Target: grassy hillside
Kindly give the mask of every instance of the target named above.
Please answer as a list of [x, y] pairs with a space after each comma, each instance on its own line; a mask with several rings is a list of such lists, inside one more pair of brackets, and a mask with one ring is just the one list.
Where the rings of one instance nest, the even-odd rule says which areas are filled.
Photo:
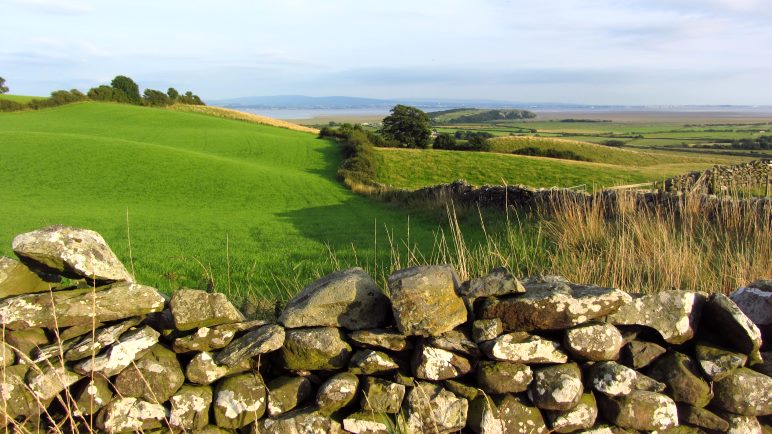
[[8, 100], [16, 102], [22, 104], [24, 104], [34, 99], [45, 99], [48, 97], [27, 96], [19, 95], [1, 94], [0, 99]]
[[[140, 281], [167, 289], [185, 285], [203, 287], [211, 277], [220, 290], [273, 292], [302, 286], [319, 273], [347, 265], [355, 259], [372, 264], [376, 252], [380, 257], [390, 249], [386, 228], [392, 233], [396, 249], [407, 235], [408, 218], [410, 243], [431, 245], [436, 224], [426, 216], [417, 216], [351, 193], [334, 179], [340, 156], [335, 144], [306, 133], [199, 114], [105, 103], [81, 103], [36, 112], [0, 113], [0, 205], [0, 254], [9, 255], [12, 235], [54, 223], [88, 227], [102, 233]], [[339, 263], [330, 258], [333, 251]]]

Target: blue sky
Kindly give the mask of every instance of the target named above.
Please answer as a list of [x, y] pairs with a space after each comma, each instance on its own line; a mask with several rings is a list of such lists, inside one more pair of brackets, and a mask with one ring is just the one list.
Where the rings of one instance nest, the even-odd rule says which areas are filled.
[[206, 99], [278, 94], [335, 95], [389, 98], [481, 98], [515, 101], [602, 104], [772, 104], [772, 10], [766, 0], [394, 0], [377, 2], [358, 0], [219, 0], [133, 0], [128, 2], [85, 0], [0, 0], [3, 24], [0, 29], [0, 73], [15, 94], [47, 95], [53, 89], [77, 87], [84, 90], [124, 73], [135, 79], [141, 87], [191, 89]]

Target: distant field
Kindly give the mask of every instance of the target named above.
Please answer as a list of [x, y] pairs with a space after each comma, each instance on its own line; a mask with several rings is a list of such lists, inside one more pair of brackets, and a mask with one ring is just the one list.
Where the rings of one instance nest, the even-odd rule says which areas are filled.
[[48, 97], [29, 96], [17, 95], [1, 94], [0, 99], [8, 100], [16, 102], [23, 104], [28, 102], [34, 99], [45, 99]]

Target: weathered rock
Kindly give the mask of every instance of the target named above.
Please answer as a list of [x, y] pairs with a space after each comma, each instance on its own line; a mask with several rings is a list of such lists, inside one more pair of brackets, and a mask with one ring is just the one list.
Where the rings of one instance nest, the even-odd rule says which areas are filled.
[[62, 365], [56, 366], [44, 366], [40, 368], [33, 367], [27, 375], [27, 385], [36, 398], [43, 402], [48, 402], [61, 392], [77, 382], [81, 377], [76, 373], [71, 371]]
[[526, 391], [533, 378], [532, 372], [531, 368], [526, 365], [518, 363], [506, 362], [480, 361], [476, 368], [476, 384], [488, 394], [518, 393]]
[[666, 353], [666, 349], [659, 345], [651, 342], [637, 340], [633, 340], [622, 348], [622, 359], [626, 365], [636, 369], [640, 369], [649, 365], [660, 356]]
[[689, 291], [671, 290], [642, 296], [633, 300], [608, 317], [607, 321], [616, 325], [640, 325], [650, 327], [656, 330], [666, 342], [673, 344], [681, 344], [693, 338], [697, 328], [705, 299], [703, 294]]
[[131, 283], [120, 282], [96, 291], [92, 288], [79, 289], [40, 294], [30, 294], [10, 298], [0, 301], [0, 320], [10, 331], [34, 327], [43, 327], [51, 329], [57, 327], [65, 327], [87, 323], [113, 321], [146, 314], [163, 310], [165, 299], [155, 288]]
[[547, 434], [549, 431], [546, 426], [544, 419], [539, 409], [529, 403], [525, 399], [520, 399], [512, 395], [504, 395], [495, 400], [499, 413], [499, 418], [503, 421], [504, 427], [504, 433], [541, 434]]
[[630, 394], [614, 398], [608, 397], [599, 397], [598, 403], [602, 414], [606, 420], [620, 427], [629, 429], [650, 431], [667, 429], [678, 425], [678, 417], [676, 404], [670, 397], [654, 392], [634, 390]]
[[710, 405], [732, 413], [748, 416], [760, 416], [772, 414], [772, 378], [747, 368], [739, 368], [720, 380], [715, 382], [713, 386], [715, 397]]
[[0, 299], [13, 296], [46, 291], [55, 288], [53, 284], [44, 280], [21, 263], [5, 256], [0, 256]]
[[630, 394], [635, 390], [643, 390], [655, 392], [661, 392], [666, 388], [665, 384], [658, 382], [651, 378], [620, 364], [613, 362], [600, 362], [592, 365], [589, 371], [588, 380], [593, 389], [604, 394], [611, 396], [622, 396]]
[[458, 431], [465, 427], [467, 421], [468, 403], [466, 399], [457, 397], [452, 393], [437, 385], [426, 382], [419, 382], [408, 394], [406, 400], [407, 417], [405, 423], [408, 432], [425, 433], [448, 433]]
[[169, 424], [173, 429], [198, 432], [206, 427], [209, 421], [209, 413], [213, 398], [213, 394], [212, 389], [208, 386], [198, 386], [184, 385], [169, 400], [171, 409], [169, 419]]
[[443, 386], [448, 390], [460, 397], [464, 398], [471, 402], [473, 400], [479, 395], [480, 395], [482, 391], [475, 387], [469, 385], [457, 380], [450, 379], [443, 381]]
[[503, 335], [493, 340], [484, 342], [480, 344], [480, 349], [489, 357], [496, 360], [530, 364], [535, 363], [564, 363], [568, 361], [567, 355], [561, 348], [559, 343], [545, 339], [535, 335], [531, 335], [523, 332], [516, 332]]
[[100, 234], [89, 230], [57, 225], [18, 235], [12, 240], [12, 247], [17, 256], [30, 267], [45, 272], [51, 272], [75, 279], [85, 278], [90, 280], [103, 282], [120, 281], [132, 281], [132, 276], [114, 254]]
[[506, 331], [557, 330], [582, 324], [590, 320], [609, 315], [631, 300], [628, 294], [617, 289], [574, 285], [573, 287], [562, 283], [541, 285], [529, 289], [526, 293], [499, 299], [489, 298], [480, 307], [479, 317], [483, 319], [500, 318]]
[[383, 352], [370, 349], [357, 351], [350, 360], [350, 371], [356, 374], [375, 375], [393, 372], [399, 369], [399, 366], [390, 356]]
[[244, 361], [258, 355], [275, 351], [283, 346], [285, 339], [285, 331], [280, 325], [265, 325], [249, 332], [232, 342], [215, 356], [215, 362], [222, 365], [231, 366], [235, 366]]
[[266, 388], [260, 375], [256, 373], [247, 373], [226, 378], [218, 383], [214, 396], [214, 415], [217, 426], [228, 429], [239, 429], [262, 417], [266, 408]]
[[660, 358], [647, 370], [647, 374], [653, 378], [666, 384], [668, 393], [676, 402], [681, 402], [698, 407], [704, 407], [713, 397], [711, 386], [702, 378], [694, 361], [684, 354], [676, 352], [670, 352]]
[[277, 418], [267, 418], [259, 422], [259, 426], [257, 432], [268, 434], [292, 434], [296, 433], [311, 434], [342, 434], [343, 431], [340, 423], [328, 417], [322, 415], [312, 408], [303, 408], [282, 415]]
[[145, 355], [138, 359], [114, 378], [113, 382], [116, 392], [122, 397], [136, 397], [152, 403], [164, 403], [181, 387], [185, 379], [179, 362], [174, 352], [160, 345], [155, 345]]
[[624, 344], [622, 336], [618, 329], [612, 325], [605, 323], [587, 323], [567, 330], [565, 335], [564, 344], [568, 351], [576, 358], [580, 360], [598, 361], [615, 360], [619, 358], [619, 352]]
[[389, 301], [372, 278], [362, 268], [353, 268], [346, 270], [332, 273], [308, 285], [288, 303], [278, 321], [288, 328], [314, 327], [318, 326], [341, 327], [351, 330], [357, 330], [380, 327], [391, 317]]
[[82, 385], [74, 391], [73, 398], [75, 402], [75, 406], [78, 412], [77, 416], [85, 415], [86, 416], [95, 414], [113, 399], [113, 393], [109, 383], [105, 378], [100, 375], [94, 375], [93, 377], [85, 379]]
[[721, 417], [725, 419], [729, 425], [729, 428], [726, 432], [726, 434], [764, 434], [763, 428], [756, 417], [752, 416], [746, 416], [729, 413], [721, 413]]
[[32, 352], [31, 362], [34, 364], [40, 364], [43, 362], [49, 361], [49, 359], [57, 359], [66, 351], [73, 347], [78, 341], [78, 339], [72, 339], [65, 341], [58, 341], [48, 345], [35, 348]]
[[211, 353], [206, 352], [202, 352], [197, 354], [191, 359], [186, 368], [185, 375], [188, 380], [192, 383], [202, 385], [208, 385], [219, 379], [229, 375], [233, 375], [244, 372], [251, 369], [251, 363], [249, 359], [245, 359], [240, 363], [232, 367], [224, 365], [218, 365], [215, 361]]
[[485, 395], [480, 395], [469, 402], [467, 421], [467, 426], [474, 432], [480, 434], [505, 434], [504, 422], [500, 417], [498, 409], [492, 398]]
[[325, 383], [321, 385], [317, 393], [316, 400], [316, 404], [321, 415], [329, 415], [347, 406], [353, 401], [357, 394], [359, 384], [359, 380], [356, 375], [349, 373], [340, 373], [328, 379]]
[[113, 325], [103, 327], [94, 330], [93, 335], [89, 335], [85, 336], [69, 349], [64, 352], [64, 359], [67, 361], [75, 361], [83, 359], [99, 353], [103, 349], [113, 344], [127, 331], [141, 322], [139, 318], [131, 318]]
[[466, 284], [462, 285], [459, 289], [459, 295], [467, 299], [472, 300], [483, 297], [498, 297], [518, 293], [522, 293], [526, 291], [525, 287], [504, 267], [492, 269], [488, 275], [472, 279]]
[[584, 393], [575, 408], [562, 412], [550, 411], [545, 411], [546, 418], [553, 432], [562, 433], [570, 433], [579, 430], [592, 428], [598, 416], [598, 409], [595, 398], [592, 393]]
[[102, 430], [109, 432], [127, 432], [132, 431], [137, 432], [150, 430], [160, 428], [163, 422], [167, 417], [167, 411], [162, 405], [147, 402], [137, 398], [128, 397], [114, 399], [101, 410], [97, 419], [97, 427]]
[[414, 352], [413, 369], [414, 374], [417, 378], [436, 381], [459, 377], [471, 371], [471, 365], [468, 359], [449, 351], [424, 345]]
[[344, 339], [344, 335], [340, 329], [329, 327], [321, 327], [319, 328], [295, 329], [286, 329], [285, 341], [278, 353], [278, 359], [282, 366], [291, 370], [326, 370], [341, 369], [347, 365], [352, 351], [351, 347]]
[[312, 388], [310, 380], [306, 377], [288, 376], [281, 376], [271, 380], [268, 384], [268, 404], [267, 409], [271, 417], [275, 417], [294, 409], [311, 395]]
[[569, 363], [536, 369], [534, 373], [534, 380], [529, 387], [528, 395], [532, 402], [540, 409], [562, 411], [570, 410], [577, 405], [583, 393], [583, 386], [580, 368], [574, 363]]
[[470, 338], [467, 334], [459, 330], [452, 330], [441, 335], [429, 338], [427, 340], [429, 346], [449, 351], [468, 357], [476, 357], [480, 355], [480, 352], [476, 344]]
[[412, 348], [412, 343], [403, 335], [395, 330], [381, 329], [373, 329], [369, 330], [362, 330], [351, 332], [348, 336], [355, 345], [372, 348], [384, 349], [392, 351], [403, 351]]
[[695, 345], [695, 353], [697, 361], [702, 371], [710, 380], [717, 381], [723, 378], [734, 370], [744, 366], [749, 358], [744, 354], [730, 351], [709, 342], [700, 342]]
[[182, 331], [203, 327], [209, 327], [224, 324], [236, 323], [244, 321], [244, 317], [228, 300], [224, 293], [209, 293], [205, 291], [192, 289], [182, 289], [174, 292], [170, 301], [170, 307], [176, 328]]
[[97, 330], [105, 326], [105, 324], [101, 322], [93, 322], [95, 323], [90, 323], [75, 325], [70, 327], [64, 328], [59, 330], [59, 340], [64, 341], [79, 337], [82, 337], [87, 334], [91, 335], [94, 330]]
[[728, 422], [712, 412], [703, 408], [691, 406], [687, 404], [677, 404], [679, 423], [682, 424], [687, 424], [714, 431], [726, 432], [729, 428]]
[[39, 413], [40, 411], [35, 397], [26, 386], [25, 378], [29, 370], [29, 366], [21, 365], [15, 365], [0, 370], [0, 404], [2, 404], [2, 411], [0, 411], [0, 426], [5, 427], [13, 419], [20, 417], [30, 417]]
[[5, 341], [0, 341], [0, 367], [4, 367], [13, 365], [16, 361], [16, 356], [11, 346], [9, 346]]
[[393, 430], [394, 423], [388, 415], [384, 414], [377, 414], [369, 412], [360, 412], [362, 411], [351, 414], [343, 419], [343, 428], [346, 432], [368, 434], [390, 434]]
[[29, 328], [31, 329], [17, 330], [13, 331], [7, 330], [4, 331], [4, 341], [15, 351], [17, 363], [22, 364], [30, 364], [36, 350], [50, 344], [50, 341], [47, 336], [44, 329], [40, 328]]
[[743, 353], [757, 357], [762, 341], [760, 330], [742, 311], [733, 301], [724, 295], [719, 293], [715, 293], [710, 296], [704, 308], [704, 314], [711, 319], [706, 324], [707, 328], [714, 330], [722, 335], [727, 337], [726, 343], [731, 347]]
[[474, 341], [478, 343], [494, 339], [501, 335], [503, 332], [503, 325], [500, 319], [496, 318], [489, 319], [475, 320], [472, 324], [472, 333]]
[[729, 297], [753, 323], [759, 326], [772, 325], [772, 280], [766, 280], [760, 279], [752, 283], [733, 292]]
[[399, 384], [373, 377], [365, 377], [362, 387], [363, 391], [361, 401], [361, 408], [366, 411], [371, 411], [377, 413], [398, 413], [404, 398], [406, 389], [404, 385]]
[[765, 375], [772, 377], [772, 352], [765, 352], [760, 354], [762, 354], [763, 362], [758, 363], [751, 366], [751, 368]]
[[110, 377], [119, 373], [129, 366], [130, 364], [141, 357], [153, 347], [158, 341], [159, 333], [147, 326], [128, 331], [119, 338], [119, 341], [110, 347], [104, 352], [92, 358], [88, 358], [81, 361], [74, 365], [74, 370], [79, 373], [84, 375], [88, 375], [92, 373], [99, 373], [106, 377]]
[[398, 271], [389, 276], [388, 283], [393, 313], [398, 329], [406, 335], [436, 336], [451, 330], [467, 320], [467, 310], [463, 301], [456, 293], [459, 283], [455, 272], [448, 266], [419, 266]]
[[236, 334], [236, 329], [227, 325], [222, 326], [208, 327], [202, 327], [198, 329], [194, 333], [184, 336], [175, 339], [172, 345], [172, 349], [177, 353], [182, 353], [206, 351], [211, 351], [224, 348], [232, 341]]

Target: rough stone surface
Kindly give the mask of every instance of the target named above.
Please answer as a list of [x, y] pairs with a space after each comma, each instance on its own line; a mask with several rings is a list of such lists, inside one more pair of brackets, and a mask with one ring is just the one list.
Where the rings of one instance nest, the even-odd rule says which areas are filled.
[[131, 328], [139, 324], [140, 318], [131, 318], [113, 325], [103, 327], [94, 330], [93, 334], [90, 334], [83, 337], [69, 349], [64, 352], [64, 359], [68, 361], [76, 361], [97, 354], [105, 348], [117, 342], [122, 335]]
[[163, 309], [165, 301], [162, 295], [154, 288], [137, 284], [121, 282], [95, 290], [90, 288], [39, 294], [29, 294], [0, 300], [0, 322], [4, 323], [8, 329], [15, 330], [33, 327], [53, 328], [101, 322], [113, 321], [160, 311]]
[[678, 411], [679, 423], [683, 424], [687, 424], [713, 431], [726, 432], [729, 428], [729, 424], [723, 419], [714, 413], [703, 408], [691, 406], [687, 404], [681, 404], [677, 406]]
[[403, 335], [396, 330], [378, 329], [373, 329], [369, 330], [360, 330], [349, 333], [349, 337], [354, 345], [364, 347], [382, 349], [399, 352], [410, 349], [413, 347], [411, 342]]
[[499, 411], [499, 417], [503, 422], [505, 433], [542, 434], [547, 434], [549, 431], [540, 410], [523, 399], [507, 394], [495, 400]]
[[704, 307], [704, 314], [711, 319], [706, 324], [708, 327], [727, 337], [727, 344], [733, 348], [745, 354], [749, 354], [758, 353], [762, 342], [760, 330], [742, 311], [733, 301], [721, 293], [716, 293], [711, 295]]
[[272, 379], [268, 384], [268, 402], [267, 409], [270, 416], [275, 417], [294, 409], [311, 395], [312, 387], [311, 382], [307, 377], [287, 376], [282, 376]]
[[483, 297], [502, 296], [518, 293], [522, 293], [526, 291], [525, 287], [505, 268], [500, 267], [492, 270], [487, 275], [472, 279], [467, 284], [463, 285], [459, 288], [459, 295], [467, 299], [472, 300]]
[[393, 421], [385, 414], [378, 414], [367, 412], [356, 412], [343, 419], [343, 429], [347, 432], [358, 434], [358, 433], [367, 434], [391, 434], [391, 429], [394, 425]]
[[529, 387], [528, 391], [528, 395], [531, 400], [538, 408], [546, 410], [566, 411], [572, 409], [579, 401], [583, 393], [583, 388], [581, 372], [578, 366], [574, 363], [568, 363], [536, 369], [534, 373], [534, 380]]
[[215, 356], [215, 362], [222, 365], [231, 366], [236, 366], [243, 361], [259, 355], [275, 351], [283, 346], [285, 339], [285, 331], [280, 325], [265, 325], [249, 332], [232, 342]]
[[629, 394], [615, 398], [607, 397], [601, 397], [598, 402], [601, 413], [606, 420], [620, 427], [628, 429], [650, 431], [667, 429], [678, 425], [678, 417], [676, 404], [670, 397], [654, 392], [636, 390]]
[[145, 431], [160, 428], [167, 415], [167, 411], [162, 405], [150, 403], [137, 398], [129, 397], [115, 399], [109, 403], [101, 410], [100, 415], [97, 419], [97, 426], [101, 429], [108, 432], [133, 432]]
[[352, 330], [375, 328], [385, 324], [391, 315], [389, 301], [372, 278], [362, 268], [353, 268], [332, 273], [308, 285], [287, 304], [278, 321], [288, 328], [311, 327], [320, 326], [341, 327]]
[[588, 286], [571, 286], [561, 283], [545, 284], [529, 287], [527, 293], [498, 299], [490, 298], [481, 306], [480, 319], [500, 318], [506, 331], [557, 330], [582, 324], [590, 320], [608, 315], [614, 312], [630, 300], [630, 295], [617, 289]]
[[122, 397], [136, 397], [152, 403], [165, 403], [184, 383], [185, 377], [175, 353], [161, 345], [155, 345], [143, 356], [137, 360], [115, 377], [113, 382], [116, 392]]
[[393, 372], [399, 369], [399, 365], [387, 354], [376, 350], [368, 349], [355, 352], [350, 361], [350, 371], [356, 374], [375, 375]]
[[473, 400], [483, 392], [480, 389], [466, 384], [460, 381], [451, 379], [443, 381], [443, 386], [448, 390], [459, 396], [464, 398], [471, 402]]
[[747, 368], [741, 368], [734, 371], [722, 379], [714, 383], [715, 398], [711, 403], [716, 407], [732, 413], [748, 416], [760, 416], [772, 414], [772, 378]]
[[87, 378], [80, 387], [75, 390], [73, 397], [78, 414], [78, 416], [86, 416], [95, 414], [113, 399], [113, 393], [109, 383], [105, 378], [100, 375], [96, 375], [91, 378]]
[[40, 412], [35, 397], [26, 386], [25, 378], [29, 370], [28, 366], [20, 365], [16, 365], [0, 370], [0, 395], [3, 411], [0, 411], [0, 425], [4, 427], [9, 423], [9, 419], [14, 419], [18, 417], [30, 417]]
[[12, 240], [12, 247], [17, 256], [28, 265], [46, 272], [54, 272], [63, 276], [76, 279], [85, 278], [92, 280], [105, 282], [110, 281], [132, 281], [132, 277], [115, 255], [100, 234], [90, 230], [57, 225], [18, 235]]
[[413, 363], [414, 369], [414, 373], [417, 378], [436, 381], [459, 377], [471, 371], [472, 367], [468, 359], [446, 350], [428, 346], [423, 344], [415, 353]]
[[745, 416], [728, 413], [722, 413], [721, 416], [729, 423], [729, 428], [726, 432], [726, 434], [764, 434], [763, 428], [756, 417], [750, 416]]
[[480, 361], [477, 366], [475, 379], [478, 386], [484, 391], [489, 394], [517, 393], [526, 391], [533, 378], [533, 374], [531, 368], [526, 365], [518, 363], [506, 362]]
[[229, 325], [209, 327], [201, 327], [191, 334], [184, 336], [175, 339], [172, 345], [172, 349], [177, 353], [183, 353], [218, 350], [227, 346], [234, 338], [237, 330]]
[[31, 271], [23, 264], [10, 258], [4, 256], [0, 256], [0, 299], [13, 296], [47, 291], [55, 286], [44, 280], [38, 275]]
[[182, 331], [203, 327], [209, 327], [224, 324], [236, 323], [244, 321], [244, 317], [230, 302], [224, 294], [218, 293], [209, 293], [205, 291], [192, 289], [183, 289], [174, 292], [169, 304], [176, 328]]
[[768, 325], [772, 325], [772, 280], [760, 280], [752, 282], [752, 283], [733, 292], [729, 297], [742, 311], [748, 318], [758, 326]]
[[468, 334], [460, 330], [452, 330], [441, 335], [433, 337], [427, 339], [428, 345], [433, 347], [450, 351], [469, 357], [476, 357], [480, 355], [480, 352], [475, 342], [473, 342]]
[[671, 352], [658, 359], [647, 371], [647, 374], [653, 378], [666, 384], [669, 395], [676, 401], [703, 408], [713, 397], [710, 384], [702, 378], [695, 362], [683, 353]]
[[456, 293], [459, 283], [455, 272], [449, 266], [419, 266], [398, 271], [389, 276], [388, 281], [393, 313], [398, 329], [406, 335], [436, 336], [451, 330], [467, 320], [467, 310], [463, 301]]
[[656, 392], [662, 392], [666, 386], [634, 370], [615, 362], [600, 362], [592, 365], [589, 370], [588, 380], [593, 389], [606, 395], [611, 396], [622, 396], [630, 394], [635, 390], [644, 390]]
[[210, 384], [217, 380], [226, 376], [241, 373], [251, 369], [251, 362], [247, 359], [232, 367], [217, 364], [212, 354], [208, 352], [202, 352], [197, 354], [191, 359], [186, 368], [185, 374], [187, 379], [193, 384], [206, 385]]
[[490, 396], [480, 395], [469, 401], [467, 420], [467, 426], [474, 432], [478, 434], [505, 434], [505, 429], [504, 424], [500, 417], [498, 408]]
[[199, 386], [185, 385], [176, 392], [170, 399], [170, 408], [169, 425], [175, 429], [189, 431], [196, 431], [204, 429], [208, 425], [209, 419], [209, 413], [213, 398], [213, 394], [212, 389], [208, 386]]
[[666, 353], [666, 349], [659, 345], [654, 343], [638, 340], [633, 340], [622, 348], [622, 359], [625, 364], [635, 369], [640, 369], [646, 367], [659, 357]]
[[40, 369], [31, 369], [27, 376], [27, 385], [35, 397], [44, 402], [51, 400], [64, 390], [77, 382], [82, 377], [63, 366], [45, 366]]
[[472, 324], [472, 332], [473, 338], [476, 343], [479, 343], [497, 338], [499, 336], [503, 333], [503, 325], [500, 319], [496, 318], [491, 319], [475, 320]]
[[241, 428], [262, 417], [266, 408], [266, 388], [260, 375], [256, 373], [247, 373], [226, 378], [217, 384], [214, 396], [214, 416], [217, 426], [228, 429], [236, 429]]
[[312, 408], [303, 408], [287, 413], [276, 418], [267, 418], [261, 421], [257, 432], [268, 434], [292, 434], [296, 433], [309, 434], [342, 434], [343, 430], [340, 423], [328, 417], [323, 416]]
[[279, 361], [282, 366], [291, 370], [322, 370], [339, 369], [345, 367], [348, 363], [352, 350], [351, 346], [345, 341], [343, 333], [340, 329], [329, 327], [322, 327], [318, 328], [298, 329], [286, 329], [284, 344], [278, 352]]
[[13, 348], [16, 355], [17, 362], [20, 364], [29, 364], [34, 354], [37, 349], [48, 345], [51, 343], [46, 334], [45, 330], [41, 328], [28, 328], [30, 329], [12, 331], [8, 330], [4, 330], [4, 341]]
[[87, 375], [93, 372], [108, 377], [118, 374], [126, 368], [133, 362], [141, 357], [155, 345], [158, 341], [159, 333], [147, 326], [137, 329], [128, 331], [121, 336], [118, 342], [114, 344], [102, 353], [93, 358], [86, 359], [74, 365], [74, 370], [79, 373]]
[[584, 393], [580, 399], [578, 404], [573, 408], [569, 410], [561, 412], [553, 411], [545, 411], [545, 416], [553, 432], [562, 433], [570, 433], [579, 430], [592, 428], [596, 421], [598, 414], [598, 408], [593, 393]]
[[362, 391], [361, 406], [363, 410], [379, 413], [395, 413], [399, 412], [406, 390], [405, 386], [400, 384], [373, 377], [366, 377], [362, 387]]
[[11, 347], [5, 341], [0, 341], [0, 367], [5, 367], [13, 365], [16, 361], [16, 357], [15, 353]]
[[694, 337], [699, 321], [705, 299], [704, 294], [687, 291], [674, 290], [664, 291], [639, 297], [622, 307], [618, 311], [607, 318], [608, 322], [617, 325], [640, 325], [650, 327], [656, 330], [666, 342], [673, 344], [681, 344]]
[[325, 415], [329, 415], [347, 406], [353, 401], [357, 394], [359, 385], [359, 380], [357, 376], [348, 372], [337, 374], [330, 378], [319, 387], [316, 398], [316, 404], [321, 414]]
[[405, 423], [408, 432], [425, 433], [448, 433], [458, 431], [466, 426], [468, 407], [468, 400], [460, 398], [436, 384], [425, 382], [419, 382], [408, 394], [406, 400], [407, 417]]
[[698, 363], [702, 371], [708, 379], [715, 381], [719, 380], [730, 374], [734, 370], [744, 366], [749, 358], [744, 354], [727, 350], [717, 345], [707, 342], [700, 342], [695, 345], [695, 355]]
[[575, 327], [566, 331], [564, 345], [571, 355], [580, 360], [598, 361], [615, 360], [619, 359], [619, 353], [624, 343], [622, 336], [618, 329], [612, 325], [604, 323], [590, 323]]
[[535, 335], [530, 335], [523, 332], [516, 332], [503, 335], [491, 341], [484, 342], [480, 345], [480, 349], [489, 357], [496, 360], [530, 364], [533, 363], [564, 363], [568, 361], [568, 356], [561, 348], [559, 343], [545, 339]]

